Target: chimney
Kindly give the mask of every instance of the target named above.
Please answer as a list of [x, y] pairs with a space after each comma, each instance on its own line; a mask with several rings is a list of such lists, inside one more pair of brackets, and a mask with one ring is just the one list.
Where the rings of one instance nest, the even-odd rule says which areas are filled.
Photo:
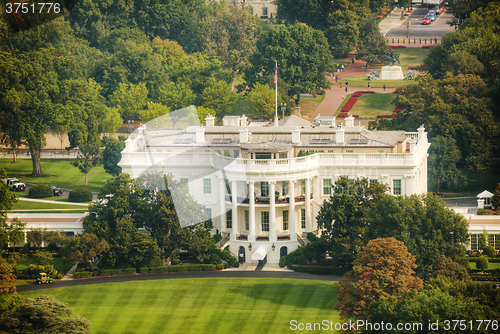
[[215, 117], [210, 115], [209, 113], [205, 119], [206, 123], [206, 126], [215, 126]]
[[134, 151], [132, 146], [134, 141], [129, 137], [125, 140], [126, 147], [125, 150], [127, 152], [132, 152]]
[[204, 129], [201, 125], [200, 127], [197, 127], [195, 131], [196, 131], [196, 143], [204, 143], [205, 141], [205, 137], [204, 132], [205, 134], [205, 127]]
[[344, 142], [344, 137], [345, 129], [343, 127], [339, 126], [335, 131], [335, 140], [336, 144], [343, 144]]
[[297, 144], [300, 143], [300, 128], [298, 126], [293, 130], [292, 131], [292, 142], [293, 144]]
[[240, 136], [240, 143], [248, 143], [249, 141], [249, 134], [250, 134], [248, 129], [246, 128], [239, 130]]
[[240, 126], [244, 127], [248, 125], [247, 122], [247, 117], [243, 114], [240, 118]]
[[418, 138], [419, 140], [425, 137], [426, 137], [425, 129], [423, 125], [423, 124], [417, 129], [418, 131]]
[[349, 115], [349, 116], [345, 118], [346, 123], [346, 127], [353, 127], [354, 125], [354, 117], [351, 115]]

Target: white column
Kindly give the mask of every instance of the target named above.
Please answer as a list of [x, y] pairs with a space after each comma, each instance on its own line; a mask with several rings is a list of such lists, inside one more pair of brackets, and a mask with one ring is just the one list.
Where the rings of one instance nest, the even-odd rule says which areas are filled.
[[276, 229], [275, 218], [276, 214], [274, 213], [276, 212], [275, 205], [275, 186], [276, 182], [274, 181], [270, 181], [269, 183], [270, 197], [269, 195], [270, 201], [270, 211], [269, 215], [270, 219], [270, 230], [269, 241], [273, 242], [277, 241]]
[[289, 181], [289, 199], [290, 197], [289, 204], [289, 220], [290, 240], [292, 241], [296, 241], [297, 239], [296, 229], [295, 208], [295, 180], [291, 181]]
[[311, 213], [311, 202], [310, 198], [311, 190], [311, 179], [306, 177], [305, 182], [305, 205], [306, 225], [306, 232], [312, 232], [311, 221], [312, 220]]
[[232, 196], [232, 225], [231, 240], [236, 240], [236, 239], [239, 234], [238, 225], [237, 204], [237, 181], [233, 179], [232, 184], [232, 188], [231, 192]]
[[219, 207], [220, 231], [223, 235], [226, 231], [226, 212], [225, 203], [226, 185], [225, 180], [223, 177], [219, 178], [219, 192], [220, 190], [219, 199]]
[[255, 201], [254, 186], [254, 182], [252, 181], [247, 181], [248, 185], [249, 193], [249, 232], [248, 241], [250, 242], [255, 241], [255, 233], [256, 229], [255, 222]]

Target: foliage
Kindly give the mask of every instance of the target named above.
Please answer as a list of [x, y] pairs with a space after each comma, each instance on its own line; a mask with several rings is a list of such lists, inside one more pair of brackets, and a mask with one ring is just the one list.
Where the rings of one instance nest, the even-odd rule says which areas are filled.
[[360, 36], [359, 43], [357, 50], [356, 58], [367, 61], [367, 64], [379, 63], [379, 59], [382, 59], [390, 50], [383, 35], [380, 33], [377, 22], [371, 17], [366, 17], [360, 20], [360, 24], [359, 30]]
[[121, 152], [125, 147], [125, 137], [121, 135], [118, 139], [111, 137], [104, 137], [102, 141], [102, 146], [105, 148], [102, 152], [102, 160], [103, 166], [105, 170], [108, 174], [114, 175], [118, 175], [121, 171], [121, 169], [118, 165], [121, 159]]
[[227, 113], [231, 112], [234, 108], [238, 100], [238, 96], [236, 92], [231, 90], [231, 85], [221, 80], [216, 80], [213, 76], [207, 80], [206, 85], [202, 92], [198, 98], [199, 102], [203, 107], [211, 109], [215, 111], [215, 116], [219, 117], [223, 117]]
[[183, 82], [175, 83], [171, 82], [163, 85], [160, 89], [159, 101], [171, 111], [178, 110], [189, 106], [194, 104], [196, 97], [195, 95], [187, 83]]
[[500, 183], [499, 183], [496, 188], [491, 200], [491, 204], [497, 209], [500, 208]]
[[36, 250], [32, 255], [34, 262], [40, 265], [45, 265], [50, 263], [53, 259], [53, 254], [50, 253], [46, 251], [42, 251]]
[[403, 109], [396, 118], [389, 120], [380, 120], [377, 128], [381, 130], [394, 129], [400, 130], [413, 131], [424, 123], [427, 128], [431, 139], [438, 136], [442, 136], [455, 139], [461, 155], [460, 162], [465, 163], [475, 169], [482, 169], [491, 162], [494, 138], [499, 134], [499, 126], [491, 111], [491, 100], [487, 95], [487, 86], [481, 78], [472, 74], [454, 76], [448, 72], [443, 79], [434, 79], [429, 75], [422, 75], [417, 77], [416, 84], [401, 89], [399, 95], [393, 103]]
[[416, 262], [420, 271], [424, 270], [443, 254], [465, 267], [467, 263], [464, 244], [468, 243], [469, 238], [467, 221], [462, 216], [447, 208], [441, 198], [432, 194], [394, 197], [387, 195], [382, 197], [368, 214], [368, 226], [365, 237], [368, 239], [391, 237], [404, 242], [408, 249], [416, 258]]
[[433, 262], [425, 271], [425, 277], [428, 281], [431, 278], [437, 278], [438, 276], [442, 276], [450, 278], [452, 280], [465, 280], [470, 279], [466, 269], [461, 265], [455, 262], [450, 258], [444, 255], [440, 255], [440, 257]]
[[404, 243], [392, 238], [371, 240], [363, 249], [354, 262], [352, 270], [339, 280], [337, 295], [338, 301], [334, 308], [341, 311], [341, 317], [369, 320], [370, 310], [370, 302], [393, 297], [396, 301], [408, 296], [413, 291], [419, 291], [423, 285], [422, 279], [414, 277], [415, 257], [409, 252]]
[[460, 152], [457, 147], [455, 139], [449, 137], [437, 136], [433, 141], [430, 149], [428, 162], [429, 168], [429, 173], [428, 177], [436, 187], [436, 193], [439, 194], [440, 184], [446, 184], [449, 189], [468, 185], [467, 184], [465, 177], [457, 168], [456, 164], [460, 161]]
[[144, 83], [136, 85], [132, 84], [119, 83], [119, 88], [112, 93], [114, 94], [110, 97], [111, 105], [117, 108], [122, 118], [126, 121], [134, 119], [136, 115], [140, 114], [140, 111], [144, 109], [147, 101], [148, 91]]
[[476, 268], [482, 271], [488, 269], [489, 265], [488, 258], [485, 256], [480, 256], [476, 261]]
[[254, 86], [252, 90], [247, 94], [246, 100], [248, 103], [248, 112], [252, 115], [257, 118], [262, 118], [266, 120], [274, 117], [275, 111], [275, 94], [274, 90], [267, 85], [262, 85], [257, 82]]
[[12, 266], [7, 264], [6, 260], [0, 255], [0, 294], [1, 298], [0, 303], [0, 321], [15, 308], [17, 301], [18, 303], [19, 298], [15, 284], [16, 280], [16, 276], [14, 274], [14, 270]]
[[41, 246], [47, 235], [47, 228], [41, 229], [43, 228], [31, 228], [29, 232], [27, 232], [27, 242], [31, 244], [35, 244], [38, 248], [39, 251], [41, 247]]
[[335, 266], [350, 269], [357, 255], [366, 243], [365, 232], [368, 225], [366, 221], [367, 215], [376, 204], [386, 191], [387, 187], [383, 184], [378, 182], [370, 182], [365, 178], [351, 180], [346, 176], [341, 176], [332, 187], [332, 194], [328, 200], [324, 202], [318, 214], [317, 219], [318, 228], [323, 229], [322, 238], [327, 242], [329, 251], [332, 257], [332, 261]]
[[53, 296], [40, 296], [34, 299], [27, 298], [22, 300], [18, 308], [8, 316], [0, 320], [0, 327], [11, 333], [36, 334], [63, 333], [90, 333], [90, 322], [84, 318], [80, 317], [70, 317], [71, 311], [66, 304], [55, 300]]
[[487, 257], [494, 258], [496, 254], [496, 251], [494, 247], [490, 245], [487, 246], [483, 248], [483, 254], [487, 256]]
[[92, 201], [93, 196], [92, 193], [88, 189], [80, 187], [75, 189], [71, 190], [68, 197], [68, 201], [71, 202], [85, 202]]
[[328, 249], [328, 244], [325, 240], [321, 239], [317, 239], [309, 243], [304, 246], [299, 248], [283, 257], [281, 257], [279, 263], [280, 267], [285, 267], [285, 266], [289, 268], [293, 265], [304, 265], [310, 262], [319, 262], [324, 261], [326, 257], [326, 253]]
[[85, 233], [74, 237], [61, 250], [62, 257], [66, 261], [89, 263], [95, 264], [99, 263], [100, 259], [108, 252], [110, 248], [108, 244], [105, 240], [100, 240], [95, 234], [89, 233]]
[[[25, 234], [24, 229], [26, 227], [27, 223], [25, 223], [21, 222], [18, 218], [13, 218], [11, 222], [8, 225], [7, 230], [6, 228], [8, 235], [8, 240], [13, 244], [14, 248], [14, 253], [15, 251], [15, 245], [23, 241], [24, 241]], [[5, 229], [4, 231], [0, 231], [0, 235], [5, 234]], [[0, 228], [2, 228], [3, 224], [0, 224]], [[0, 222], [2, 218], [0, 216]]]
[[49, 186], [41, 184], [42, 185], [37, 185], [30, 188], [28, 193], [28, 197], [33, 198], [46, 198], [51, 197], [54, 195], [53, 191]]
[[249, 60], [251, 65], [245, 71], [245, 80], [252, 85], [258, 82], [262, 84], [273, 83], [276, 64], [278, 62], [278, 85], [285, 84], [288, 96], [297, 96], [301, 93], [309, 93], [313, 94], [325, 88], [330, 88], [330, 83], [325, 76], [327, 72], [332, 72], [334, 68], [333, 60], [329, 48], [328, 43], [322, 32], [295, 22], [292, 26], [274, 25], [266, 29], [261, 33], [257, 42], [257, 50], [251, 55]]

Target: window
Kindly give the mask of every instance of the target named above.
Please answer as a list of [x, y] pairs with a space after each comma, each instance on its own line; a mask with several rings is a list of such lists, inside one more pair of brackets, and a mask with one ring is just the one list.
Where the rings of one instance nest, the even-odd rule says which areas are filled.
[[323, 182], [323, 194], [326, 195], [331, 195], [332, 188], [331, 187], [331, 179], [324, 179]]
[[287, 152], [280, 152], [279, 155], [279, 159], [287, 159]]
[[305, 209], [303, 209], [305, 208], [301, 209], [301, 228], [304, 229], [306, 228], [306, 218]]
[[261, 212], [261, 226], [262, 232], [268, 232], [269, 230], [269, 212]]
[[232, 210], [230, 210], [226, 212], [226, 228], [232, 228]]
[[370, 179], [369, 182], [371, 184], [375, 182], [377, 182], [377, 180], [375, 179]]
[[301, 180], [301, 195], [305, 195], [305, 180]]
[[401, 180], [393, 180], [393, 195], [401, 195]]
[[230, 195], [231, 195], [231, 188], [230, 184], [226, 179], [225, 185], [226, 183], [226, 193]]
[[209, 208], [204, 209], [206, 210], [208, 218], [207, 217], [208, 221], [210, 219], [212, 219], [212, 210], [213, 209]]
[[262, 16], [267, 16], [268, 14], [268, 9], [267, 7], [263, 7], [262, 10]]
[[471, 245], [471, 250], [478, 250], [478, 234], [472, 234], [470, 235]]
[[181, 177], [180, 182], [184, 187], [187, 191], [188, 189], [188, 178], [182, 178]]
[[203, 179], [203, 193], [206, 194], [211, 194], [211, 179]]
[[248, 232], [249, 228], [249, 211], [247, 210], [245, 210], [245, 230], [247, 230]]
[[288, 192], [288, 182], [286, 181], [282, 181], [282, 196], [286, 196]]
[[346, 150], [346, 153], [353, 153], [353, 150]]
[[259, 153], [255, 153], [255, 159], [272, 159], [272, 155], [271, 153], [267, 153], [263, 152], [261, 153], [257, 152]]
[[378, 153], [384, 153], [383, 150], [378, 150]]
[[490, 234], [489, 236], [489, 240], [488, 244], [492, 246], [497, 250], [499, 250], [500, 248], [500, 235], [496, 234]]
[[261, 195], [262, 197], [266, 197], [269, 196], [269, 186], [268, 182], [261, 182]]
[[283, 230], [285, 231], [289, 229], [289, 225], [288, 210], [284, 210], [283, 213]]
[[239, 156], [239, 150], [235, 150], [233, 151], [234, 157], [234, 158], [238, 158]]

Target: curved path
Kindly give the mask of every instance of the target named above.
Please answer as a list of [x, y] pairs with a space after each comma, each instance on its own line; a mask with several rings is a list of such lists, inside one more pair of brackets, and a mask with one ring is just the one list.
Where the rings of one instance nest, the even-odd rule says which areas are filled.
[[171, 279], [202, 278], [279, 278], [302, 279], [316, 280], [337, 281], [342, 277], [338, 275], [318, 275], [307, 273], [279, 271], [247, 271], [225, 270], [223, 271], [201, 272], [167, 273], [153, 274], [140, 274], [121, 276], [100, 277], [84, 279], [79, 279], [63, 281], [59, 281], [52, 284], [44, 284], [40, 285], [34, 284], [30, 284], [17, 286], [17, 292], [21, 293], [26, 291], [39, 290], [76, 286], [92, 284], [121, 282], [150, 280]]
[[[340, 84], [345, 82], [346, 78], [357, 76], [363, 76], [367, 74], [365, 70], [366, 62], [358, 60], [355, 60], [355, 62], [350, 64], [343, 72], [336, 72], [335, 75], [339, 77], [336, 85], [334, 80], [330, 75], [328, 79], [333, 83], [332, 88], [325, 90], [325, 97], [316, 109], [314, 113], [311, 114], [309, 121], [313, 121], [315, 117], [319, 114], [322, 116], [333, 116], [343, 101], [341, 98], [357, 90], [363, 89], [368, 91], [368, 87], [357, 87], [349, 86], [347, 94], [346, 95], [344, 83], [342, 89], [340, 89]], [[392, 94], [395, 89], [391, 88], [387, 88], [384, 92], [384, 88], [369, 88], [369, 90], [379, 93], [385, 93]], [[370, 120], [361, 120], [362, 123], [368, 123]]]

